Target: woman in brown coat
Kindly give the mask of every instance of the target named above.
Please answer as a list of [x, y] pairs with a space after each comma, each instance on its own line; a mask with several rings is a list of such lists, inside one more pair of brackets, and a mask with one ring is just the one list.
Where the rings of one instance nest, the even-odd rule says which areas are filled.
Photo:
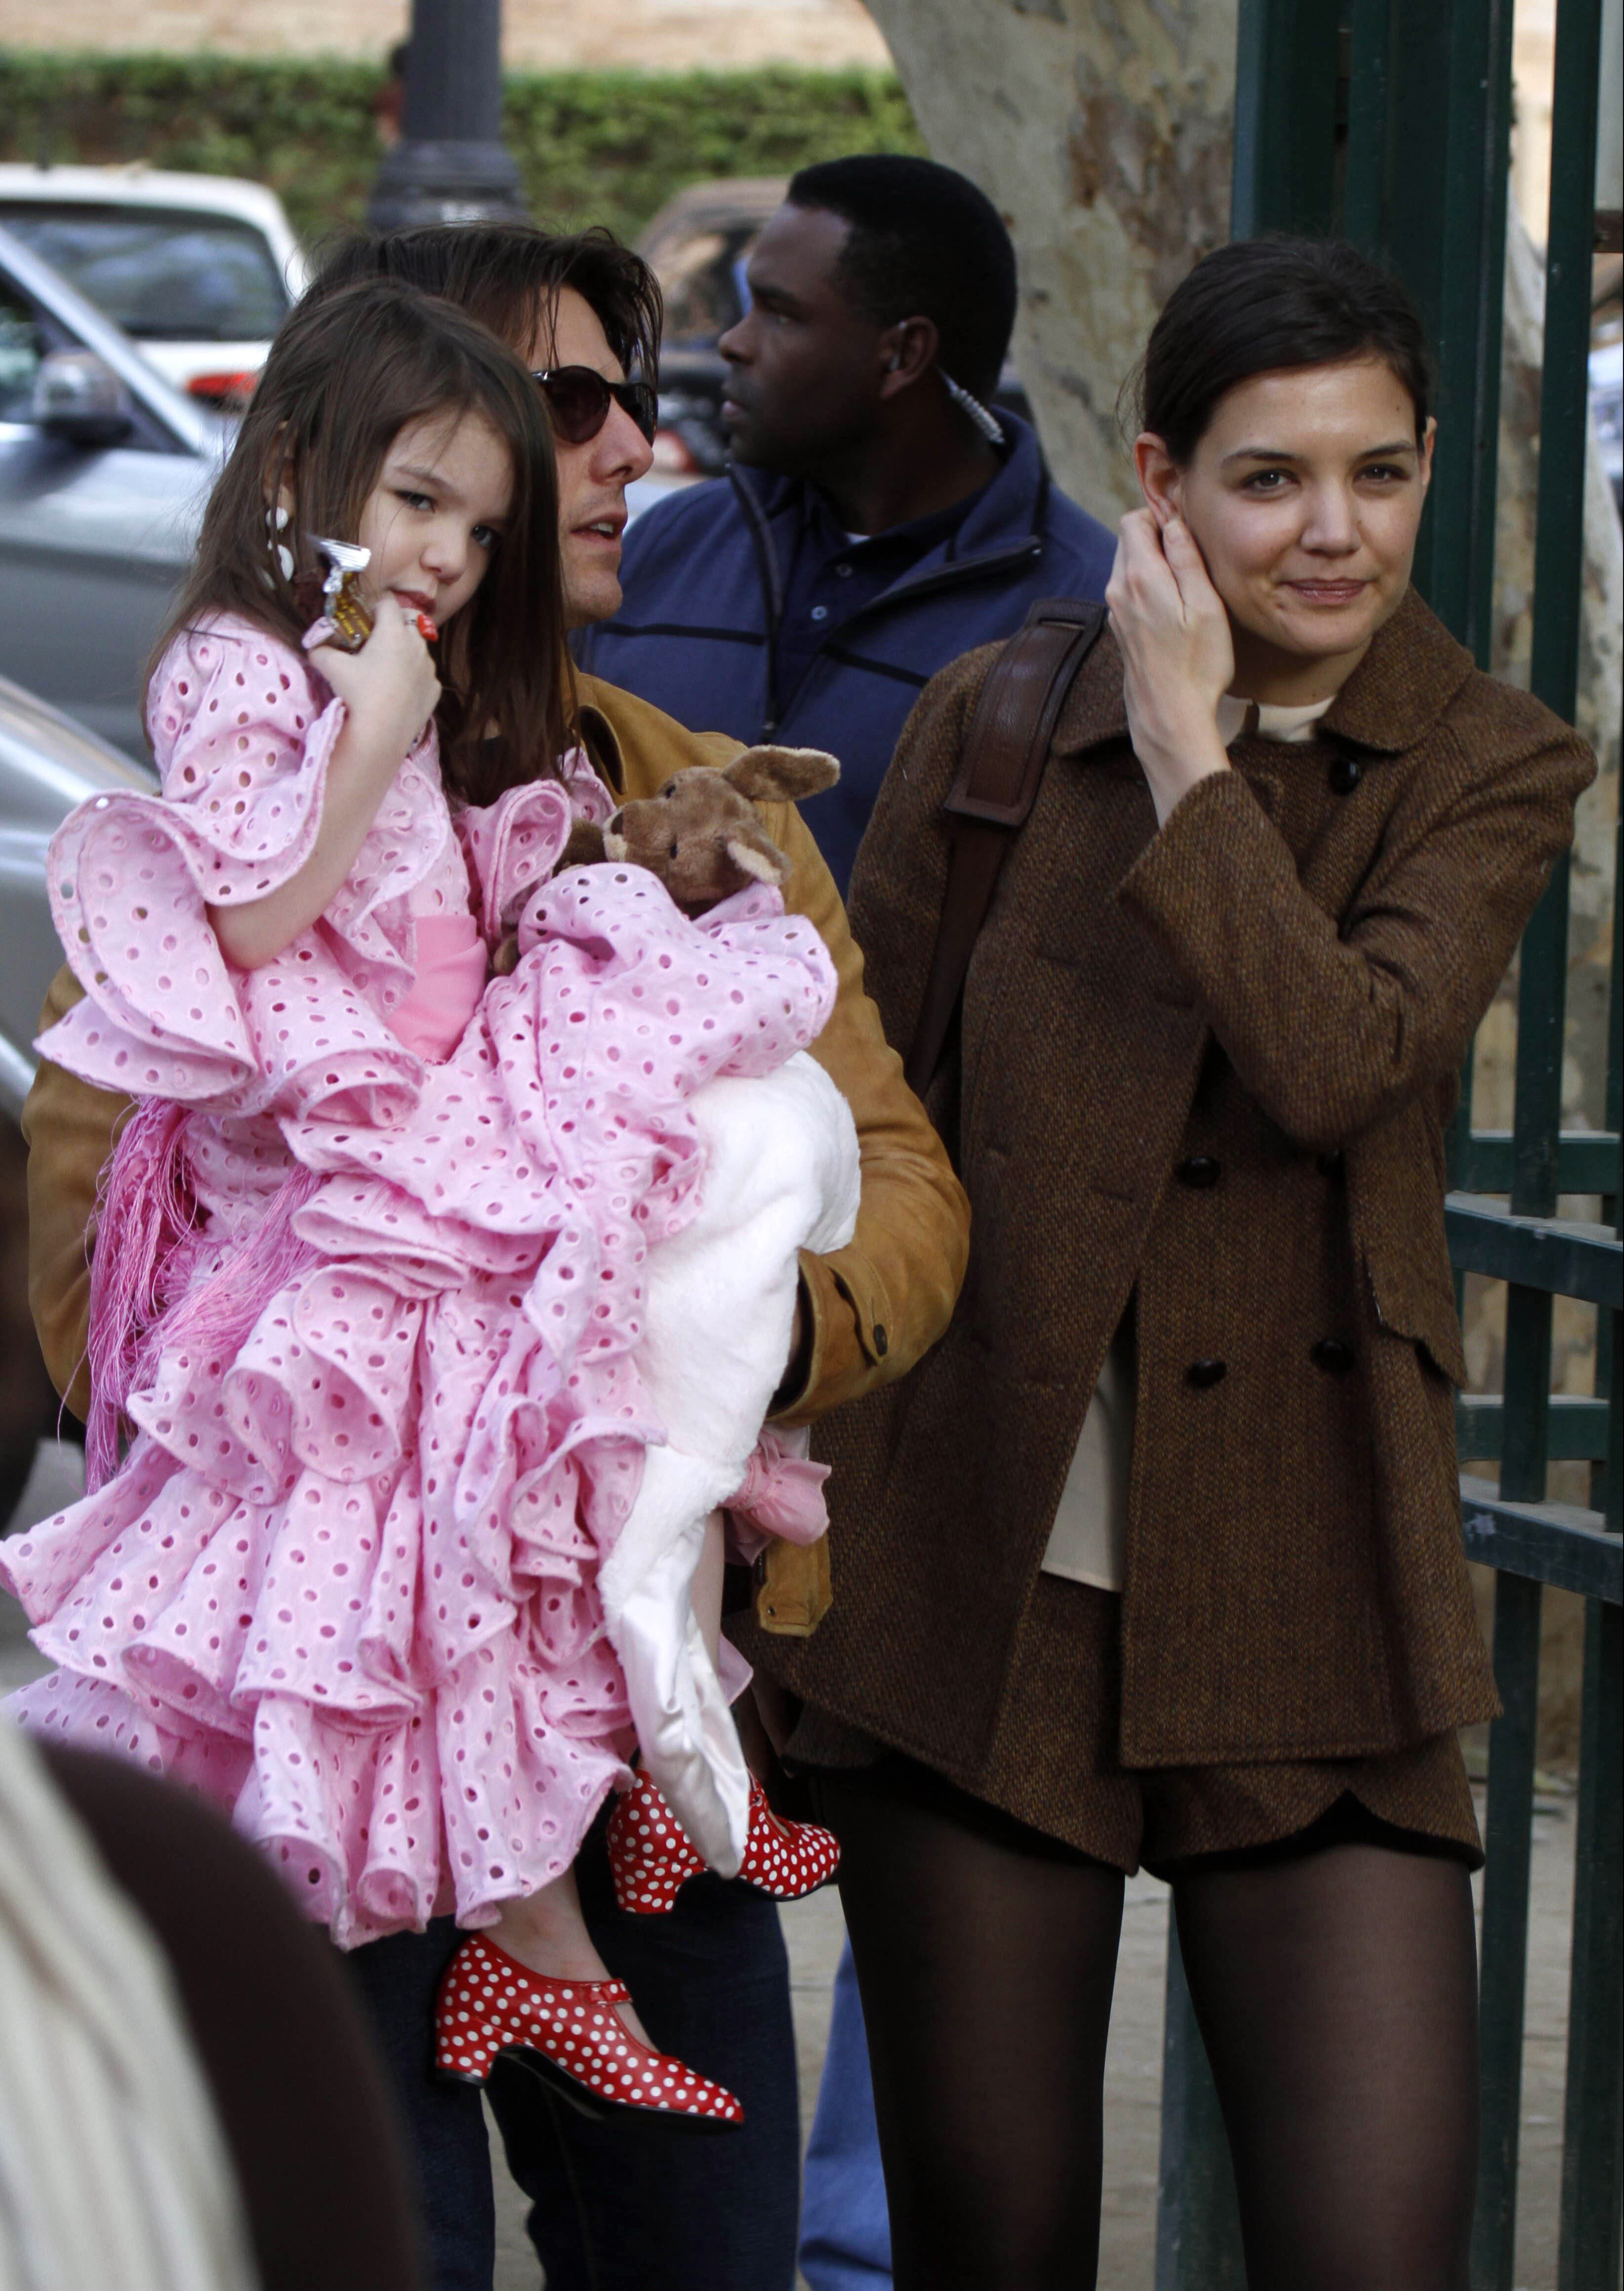
[[[1125, 1873], [1141, 1862], [1171, 1880], [1185, 1961], [1231, 2135], [1253, 2291], [1452, 2291], [1465, 2285], [1476, 2144], [1475, 1946], [1468, 1875], [1481, 1851], [1454, 1730], [1496, 1708], [1461, 1558], [1451, 1403], [1463, 1371], [1443, 1233], [1442, 1137], [1463, 1054], [1557, 854], [1594, 765], [1580, 741], [1536, 702], [1482, 676], [1407, 585], [1432, 455], [1428, 364], [1416, 318], [1397, 286], [1345, 246], [1253, 241], [1210, 255], [1172, 297], [1148, 346], [1137, 460], [1146, 507], [1123, 521], [1111, 620], [1061, 713], [1038, 804], [1012, 853], [967, 979], [958, 1051], [931, 1099], [973, 1202], [971, 1271], [949, 1335], [913, 1375], [842, 1414], [829, 1435], [835, 1608], [811, 1641], [751, 1648], [805, 1706], [792, 1741], [845, 1849], [841, 1880], [870, 2040], [899, 2291], [1072, 2291], [1092, 2282], [1098, 2221], [1103, 2063]], [[858, 864], [852, 913], [893, 1042], [910, 1040], [927, 979], [946, 869], [942, 804], [993, 653], [980, 652], [938, 676], [912, 715]]]

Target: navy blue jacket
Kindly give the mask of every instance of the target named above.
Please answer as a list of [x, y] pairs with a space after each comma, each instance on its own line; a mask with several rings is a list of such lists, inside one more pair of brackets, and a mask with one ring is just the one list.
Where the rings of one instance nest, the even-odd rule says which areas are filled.
[[824, 640], [780, 720], [774, 720], [770, 646], [783, 609], [787, 562], [800, 528], [801, 482], [736, 466], [726, 478], [687, 489], [644, 513], [627, 532], [622, 575], [625, 600], [618, 615], [583, 632], [576, 646], [582, 667], [655, 704], [691, 728], [829, 750], [841, 760], [841, 782], [802, 809], [843, 896], [856, 852], [904, 720], [923, 685], [955, 657], [1017, 630], [1033, 601], [1054, 596], [1102, 597], [1114, 551], [1112, 535], [1051, 483], [1033, 430], [1001, 409], [1012, 449], [953, 535]]

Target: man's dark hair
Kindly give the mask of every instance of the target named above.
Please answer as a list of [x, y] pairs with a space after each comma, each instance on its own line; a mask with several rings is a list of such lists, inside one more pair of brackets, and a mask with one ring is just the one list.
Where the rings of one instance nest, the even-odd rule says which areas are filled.
[[580, 293], [601, 322], [610, 347], [629, 374], [639, 371], [652, 381], [657, 371], [663, 309], [658, 282], [643, 259], [600, 227], [569, 235], [549, 233], [530, 223], [517, 221], [415, 227], [383, 234], [358, 234], [338, 240], [324, 250], [310, 294], [318, 296], [366, 281], [389, 279], [455, 303], [521, 352], [533, 331], [537, 309], [567, 286]]
[[939, 336], [938, 363], [943, 372], [983, 400], [994, 391], [1012, 334], [1017, 305], [1017, 261], [1009, 233], [991, 201], [961, 173], [928, 159], [897, 155], [866, 155], [816, 164], [795, 173], [785, 196], [793, 207], [832, 213], [851, 225], [837, 269], [856, 307], [880, 327], [919, 315], [933, 320]]
[[1401, 283], [1347, 242], [1278, 236], [1233, 242], [1207, 254], [1172, 293], [1152, 332], [1140, 371], [1138, 395], [1140, 428], [1161, 437], [1176, 463], [1189, 462], [1226, 391], [1258, 374], [1370, 358], [1383, 360], [1413, 400], [1418, 442], [1425, 432], [1434, 390], [1433, 361], [1417, 309]]

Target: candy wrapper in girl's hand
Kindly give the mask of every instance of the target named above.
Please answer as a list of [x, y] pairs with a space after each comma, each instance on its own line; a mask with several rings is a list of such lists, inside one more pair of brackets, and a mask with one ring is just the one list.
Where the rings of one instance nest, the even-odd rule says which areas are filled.
[[[370, 551], [358, 544], [348, 544], [311, 535], [310, 543], [326, 559], [329, 568], [322, 588], [326, 610], [304, 634], [301, 642], [307, 651], [326, 644], [351, 654], [360, 651], [372, 633], [374, 618], [361, 591], [359, 575], [370, 561]], [[415, 615], [415, 623], [426, 644], [438, 641], [438, 629], [427, 612]]]
[[326, 644], [349, 653], [359, 652], [368, 639], [374, 625], [373, 616], [361, 592], [359, 575], [370, 561], [371, 552], [367, 548], [310, 535], [311, 546], [326, 559], [328, 569], [323, 586], [324, 612], [302, 637], [305, 650]]

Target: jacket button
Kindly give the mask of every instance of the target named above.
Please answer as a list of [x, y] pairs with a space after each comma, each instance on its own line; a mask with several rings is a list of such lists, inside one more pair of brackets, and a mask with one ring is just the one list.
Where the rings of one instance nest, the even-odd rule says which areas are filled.
[[876, 1356], [881, 1358], [885, 1357], [888, 1350], [888, 1339], [886, 1329], [883, 1324], [876, 1322], [872, 1329], [872, 1347]]
[[1339, 1181], [1345, 1177], [1345, 1155], [1339, 1150], [1316, 1155], [1316, 1167], [1323, 1175], [1330, 1179]]
[[1220, 1176], [1220, 1164], [1213, 1156], [1197, 1154], [1186, 1158], [1178, 1164], [1175, 1174], [1181, 1184], [1195, 1189], [1207, 1189], [1216, 1185]]
[[1315, 1366], [1328, 1375], [1339, 1376], [1349, 1372], [1355, 1364], [1355, 1348], [1352, 1343], [1338, 1338], [1325, 1338], [1315, 1342], [1310, 1348], [1310, 1358]]
[[1226, 1375], [1226, 1363], [1221, 1360], [1206, 1358], [1193, 1363], [1186, 1371], [1186, 1381], [1195, 1389], [1205, 1390], [1218, 1384]]
[[1351, 793], [1359, 784], [1363, 776], [1363, 767], [1357, 759], [1352, 756], [1343, 755], [1338, 757], [1330, 767], [1329, 775], [1330, 784], [1335, 792], [1344, 795]]

